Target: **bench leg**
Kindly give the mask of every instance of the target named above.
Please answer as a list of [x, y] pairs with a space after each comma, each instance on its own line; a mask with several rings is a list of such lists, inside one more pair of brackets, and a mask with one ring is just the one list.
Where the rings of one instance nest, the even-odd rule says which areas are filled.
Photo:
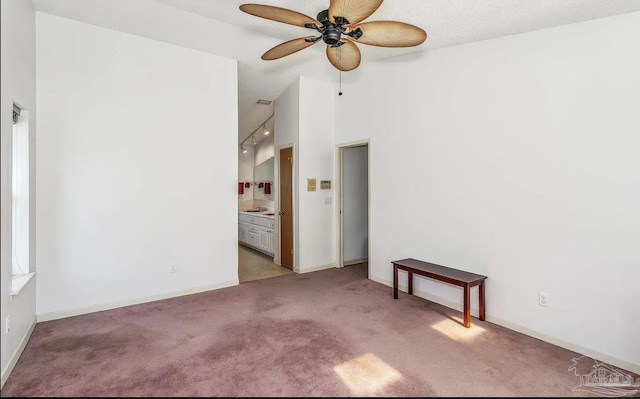
[[413, 273], [409, 271], [408, 274], [408, 294], [411, 295], [413, 294]]
[[463, 322], [464, 327], [469, 328], [470, 326], [470, 288], [468, 284], [465, 284], [463, 288], [464, 292], [463, 301], [463, 310], [464, 324]]
[[395, 263], [394, 265], [394, 270], [393, 289], [393, 293], [394, 299], [398, 299], [398, 267]]
[[485, 289], [484, 285], [485, 283], [483, 279], [480, 283], [479, 288], [479, 319], [483, 321], [485, 320]]

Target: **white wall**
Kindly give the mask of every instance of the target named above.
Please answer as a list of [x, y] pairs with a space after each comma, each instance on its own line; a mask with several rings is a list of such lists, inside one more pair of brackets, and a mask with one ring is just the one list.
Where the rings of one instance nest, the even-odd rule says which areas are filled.
[[[302, 272], [324, 267], [335, 266], [335, 213], [334, 194], [335, 184], [328, 190], [320, 190], [320, 180], [334, 180], [335, 124], [335, 88], [333, 84], [306, 77], [300, 77], [300, 109], [299, 154], [297, 158], [299, 165], [298, 187], [299, 191], [298, 215], [300, 228], [298, 237], [299, 245], [299, 270]], [[307, 178], [316, 178], [316, 191], [307, 192]], [[331, 203], [324, 203], [327, 198]]]
[[[95, 308], [229, 285], [237, 284], [237, 68], [236, 61], [45, 14], [37, 13], [37, 23], [38, 141], [37, 253], [39, 264], [37, 311], [39, 315], [73, 313], [79, 309]], [[171, 263], [177, 265], [178, 273], [169, 273]]]
[[[487, 319], [593, 354], [640, 373], [640, 290], [636, 282], [640, 281], [640, 156], [640, 68], [640, 13], [635, 13], [432, 51], [364, 65], [359, 78], [344, 81], [351, 100], [337, 108], [337, 143], [370, 138], [371, 196], [371, 230], [370, 278], [391, 285], [393, 260], [412, 257], [487, 275]], [[451, 303], [461, 305], [461, 290], [435, 282], [418, 279], [416, 288]], [[550, 294], [550, 307], [538, 306], [539, 291]]]
[[[28, 110], [31, 155], [30, 164], [30, 233], [29, 258], [31, 271], [36, 271], [35, 242], [35, 158], [36, 134], [36, 63], [35, 12], [32, 2], [27, 0], [4, 0], [0, 2], [1, 27], [0, 82], [1, 132], [0, 139], [1, 163], [0, 250], [1, 272], [1, 321], [2, 325], [1, 354], [2, 384], [3, 384], [19, 354], [22, 341], [30, 330], [35, 321], [36, 303], [36, 279], [32, 279], [17, 296], [10, 298], [12, 275], [11, 259], [12, 229], [12, 105], [15, 102], [24, 109]], [[5, 333], [5, 319], [10, 316], [10, 333]]]
[[[259, 141], [255, 147], [255, 165], [257, 166], [261, 164], [269, 158], [274, 156], [274, 132], [272, 132], [268, 135], [263, 137], [261, 141]], [[262, 134], [259, 130], [258, 134]]]
[[[335, 225], [334, 186], [329, 190], [320, 190], [320, 180], [333, 180], [334, 173], [335, 117], [334, 104], [335, 88], [333, 84], [302, 76], [297, 79], [276, 99], [275, 108], [275, 142], [276, 188], [278, 186], [279, 150], [284, 146], [293, 145], [294, 164], [293, 168], [294, 234], [294, 271], [302, 273], [335, 266]], [[307, 192], [307, 178], [316, 178], [317, 188], [315, 192]], [[325, 198], [331, 199], [331, 203], [325, 204]], [[276, 204], [278, 204], [278, 194], [276, 189]], [[275, 261], [279, 263], [279, 255]]]
[[343, 176], [342, 181], [342, 190], [343, 204], [342, 208], [343, 226], [343, 262], [360, 261], [368, 258], [368, 166], [368, 146], [356, 146], [343, 148], [342, 159]]

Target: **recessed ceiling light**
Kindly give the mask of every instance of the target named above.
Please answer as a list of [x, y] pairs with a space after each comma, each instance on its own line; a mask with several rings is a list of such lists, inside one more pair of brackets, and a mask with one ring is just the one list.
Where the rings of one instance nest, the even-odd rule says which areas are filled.
[[260, 99], [257, 101], [257, 104], [264, 105], [270, 105], [272, 101], [268, 100]]

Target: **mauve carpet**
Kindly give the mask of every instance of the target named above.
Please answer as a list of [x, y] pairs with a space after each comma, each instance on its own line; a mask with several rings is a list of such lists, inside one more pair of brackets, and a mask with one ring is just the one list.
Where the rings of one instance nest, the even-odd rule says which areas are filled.
[[201, 397], [210, 396], [594, 396], [588, 392], [572, 391], [581, 381], [569, 368], [578, 354], [493, 324], [472, 318], [472, 328], [466, 329], [460, 325], [462, 313], [402, 292], [398, 300], [393, 300], [391, 288], [367, 279], [366, 264], [305, 274], [295, 274], [253, 281], [233, 287], [37, 324], [26, 348], [1, 393], [3, 397], [16, 396], [100, 397], [115, 396]]

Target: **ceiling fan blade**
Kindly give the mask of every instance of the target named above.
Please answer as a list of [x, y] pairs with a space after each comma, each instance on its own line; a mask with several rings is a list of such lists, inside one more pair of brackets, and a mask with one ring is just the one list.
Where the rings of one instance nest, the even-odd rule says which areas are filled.
[[424, 42], [427, 36], [426, 32], [420, 28], [406, 23], [395, 21], [374, 21], [360, 24], [357, 26], [348, 26], [353, 30], [359, 28], [364, 32], [361, 37], [356, 40], [356, 42], [371, 45], [385, 47], [409, 47], [418, 45]]
[[287, 9], [279, 7], [255, 4], [244, 4], [240, 6], [240, 10], [252, 15], [275, 21], [289, 24], [304, 27], [306, 23], [312, 23], [319, 27], [322, 27], [322, 23], [313, 18], [301, 13]]
[[327, 45], [326, 53], [329, 60], [333, 66], [342, 71], [349, 71], [358, 67], [361, 59], [361, 55], [359, 50], [355, 43], [350, 40], [344, 40], [344, 44], [338, 47], [332, 47]]
[[331, 0], [329, 8], [329, 20], [333, 23], [335, 23], [334, 16], [340, 16], [346, 18], [350, 24], [357, 24], [365, 19], [375, 12], [384, 0]]
[[272, 48], [263, 54], [261, 58], [264, 60], [274, 60], [291, 54], [301, 50], [312, 45], [318, 41], [307, 42], [306, 39], [316, 39], [316, 36], [308, 36], [291, 40], [280, 44]]

